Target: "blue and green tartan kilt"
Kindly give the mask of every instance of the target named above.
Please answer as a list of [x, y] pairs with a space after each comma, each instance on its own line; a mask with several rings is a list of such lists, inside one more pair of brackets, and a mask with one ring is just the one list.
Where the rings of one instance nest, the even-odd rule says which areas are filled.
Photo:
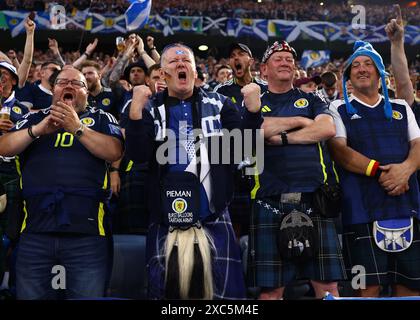
[[146, 233], [148, 228], [149, 220], [149, 214], [147, 206], [146, 194], [147, 190], [147, 170], [142, 166], [138, 167], [138, 165], [134, 164], [129, 172], [120, 172], [121, 186], [116, 213], [114, 220], [114, 230], [119, 233], [131, 233], [135, 232]]
[[[240, 255], [240, 248], [235, 236], [227, 208], [224, 212], [219, 215], [219, 218], [214, 221], [204, 223], [203, 226], [213, 240], [216, 252], [213, 252], [212, 267], [214, 286], [214, 299], [246, 299], [246, 294], [243, 267]], [[165, 258], [163, 254], [163, 250], [168, 231], [168, 227], [162, 224], [155, 223], [150, 225], [147, 241], [146, 257], [148, 278], [148, 295], [150, 299], [164, 299], [165, 287]]]
[[268, 199], [257, 199], [253, 203], [250, 227], [247, 279], [249, 287], [278, 288], [283, 287], [297, 279], [308, 279], [328, 282], [337, 281], [345, 279], [345, 269], [340, 245], [333, 219], [325, 218], [315, 215], [310, 215], [318, 236], [319, 249], [315, 257], [304, 263], [297, 264], [293, 262], [281, 259], [278, 248], [277, 238], [280, 227], [279, 226], [283, 215], [288, 213], [293, 209], [302, 210], [300, 204], [294, 205], [289, 205], [287, 212], [281, 212], [278, 205]]
[[399, 284], [414, 290], [420, 290], [420, 227], [418, 219], [414, 219], [413, 242], [409, 248], [401, 252], [391, 253], [381, 250], [376, 244], [373, 238], [373, 223], [349, 225], [344, 227], [343, 240], [343, 245], [346, 268], [348, 278], [351, 279], [357, 275], [360, 276], [359, 271], [352, 273], [353, 266], [361, 266], [365, 268], [366, 274], [365, 282], [367, 286], [372, 285], [379, 285], [384, 286], [388, 285]]

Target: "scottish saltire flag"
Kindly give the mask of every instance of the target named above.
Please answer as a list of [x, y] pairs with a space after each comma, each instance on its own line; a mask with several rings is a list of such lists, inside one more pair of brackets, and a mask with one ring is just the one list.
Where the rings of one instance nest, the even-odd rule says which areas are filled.
[[316, 39], [325, 42], [339, 32], [340, 32], [340, 27], [332, 23], [328, 22], [319, 22], [308, 21], [300, 23], [300, 25], [301, 31], [305, 33], [311, 37], [312, 39]]
[[266, 41], [268, 40], [268, 34], [267, 30], [268, 26], [268, 20], [262, 19], [250, 19], [246, 18], [242, 19], [230, 18], [227, 21], [227, 33], [229, 36], [233, 36], [237, 38], [240, 37], [245, 37], [247, 36], [256, 37]]
[[67, 15], [66, 22], [66, 28], [69, 27], [73, 29], [84, 29], [87, 31], [91, 31], [92, 29], [92, 18], [89, 14], [89, 9], [82, 10], [78, 10], [74, 8], [71, 13], [70, 15]]
[[213, 19], [209, 17], [203, 17], [203, 32], [205, 31], [212, 30], [216, 30], [220, 32], [223, 36], [227, 36], [226, 31], [227, 19], [229, 19], [225, 17], [217, 18]]
[[306, 69], [310, 67], [314, 67], [322, 65], [328, 63], [330, 60], [330, 51], [328, 50], [312, 51], [314, 50], [305, 50], [302, 55], [301, 61], [300, 63], [303, 68]]
[[284, 39], [288, 42], [291, 42], [295, 40], [299, 36], [301, 32], [299, 27], [298, 26], [299, 22], [298, 21], [276, 20], [269, 20], [268, 25], [268, 36], [270, 37], [274, 37], [282, 39]]
[[174, 34], [174, 32], [171, 28], [169, 22], [170, 19], [165, 16], [162, 16], [158, 14], [156, 15], [150, 15], [147, 24], [143, 28], [148, 29], [154, 32], [161, 32], [165, 35], [163, 36], [167, 36], [170, 34]]
[[127, 10], [126, 9], [125, 15], [126, 27], [127, 31], [137, 30], [143, 28], [146, 24], [149, 18], [150, 12], [151, 10], [152, 0], [130, 0], [131, 4]]
[[27, 17], [29, 13], [28, 12], [8, 11], [3, 11], [6, 22], [11, 33], [11, 37], [15, 37], [21, 33], [25, 33], [24, 22], [25, 18]]
[[124, 33], [126, 32], [125, 23], [125, 16], [123, 15], [118, 16], [114, 15], [107, 14], [103, 15], [93, 13], [91, 14], [92, 22], [92, 28], [89, 32], [96, 33], [98, 32], [103, 33], [113, 33], [117, 32]]
[[361, 40], [371, 42], [369, 43], [387, 42], [388, 38], [385, 29], [385, 25], [379, 26], [366, 25], [366, 29], [363, 30], [364, 35], [360, 38]]
[[192, 16], [170, 16], [169, 25], [173, 32], [188, 32], [201, 33], [203, 28], [203, 19], [202, 17]]
[[405, 28], [405, 42], [414, 45], [416, 45], [420, 43], [420, 26], [410, 25], [406, 25]]
[[150, 15], [147, 24], [143, 27], [153, 32], [162, 32], [164, 27], [162, 23], [159, 20], [158, 15]]

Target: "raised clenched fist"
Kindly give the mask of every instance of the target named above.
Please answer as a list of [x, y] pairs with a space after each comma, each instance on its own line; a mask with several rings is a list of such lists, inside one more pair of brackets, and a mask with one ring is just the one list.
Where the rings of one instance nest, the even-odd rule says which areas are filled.
[[129, 117], [133, 120], [138, 120], [142, 118], [142, 112], [147, 102], [152, 95], [152, 92], [148, 86], [142, 85], [138, 85], [140, 86], [135, 86], [133, 89], [133, 98], [131, 104]]
[[241, 92], [244, 97], [244, 102], [245, 106], [249, 112], [255, 113], [259, 111], [261, 106], [261, 102], [260, 97], [261, 92], [260, 88], [257, 84], [253, 83], [251, 83], [241, 88]]

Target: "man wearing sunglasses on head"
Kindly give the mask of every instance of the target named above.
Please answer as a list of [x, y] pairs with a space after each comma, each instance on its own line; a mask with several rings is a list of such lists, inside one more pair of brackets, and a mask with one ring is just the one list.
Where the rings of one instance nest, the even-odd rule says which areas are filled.
[[[0, 155], [8, 156], [19, 155], [22, 190], [25, 208], [25, 219], [22, 226], [16, 270], [17, 276], [17, 299], [57, 299], [58, 288], [65, 289], [65, 298], [72, 299], [100, 297], [104, 295], [109, 257], [105, 223], [106, 205], [109, 193], [107, 173], [107, 162], [111, 162], [121, 157], [123, 150], [122, 135], [117, 121], [112, 115], [100, 110], [87, 107], [87, 98], [88, 94], [86, 80], [80, 71], [71, 68], [61, 71], [57, 76], [53, 90], [53, 98], [51, 107], [27, 115], [8, 133], [0, 137]], [[60, 281], [54, 278], [60, 276]]]

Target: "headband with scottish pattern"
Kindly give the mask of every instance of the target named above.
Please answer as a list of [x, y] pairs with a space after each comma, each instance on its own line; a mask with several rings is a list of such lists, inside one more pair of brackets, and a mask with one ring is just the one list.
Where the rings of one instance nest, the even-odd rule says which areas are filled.
[[262, 63], [266, 63], [266, 62], [274, 52], [279, 52], [284, 51], [292, 53], [292, 54], [296, 60], [297, 56], [295, 49], [290, 46], [286, 41], [281, 41], [280, 43], [277, 41], [276, 41], [269, 47], [267, 49], [264, 54], [262, 59]]

